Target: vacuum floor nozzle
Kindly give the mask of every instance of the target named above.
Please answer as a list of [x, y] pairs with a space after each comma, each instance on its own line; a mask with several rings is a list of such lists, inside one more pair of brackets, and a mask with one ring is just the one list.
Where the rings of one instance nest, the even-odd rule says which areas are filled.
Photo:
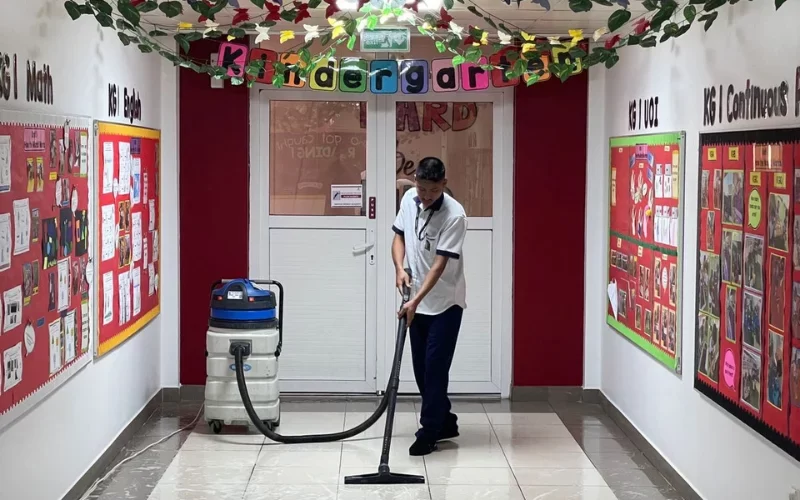
[[425, 484], [425, 479], [423, 476], [397, 473], [393, 473], [387, 470], [369, 474], [346, 476], [343, 483], [350, 485], [379, 485], [402, 484]]

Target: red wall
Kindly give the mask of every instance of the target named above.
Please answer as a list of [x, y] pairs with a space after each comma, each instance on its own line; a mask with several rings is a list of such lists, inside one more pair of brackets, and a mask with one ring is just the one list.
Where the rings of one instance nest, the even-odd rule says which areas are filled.
[[[516, 112], [514, 262], [514, 386], [582, 386], [583, 374], [583, 312], [586, 121], [588, 81], [586, 72], [561, 83], [554, 80], [529, 87], [518, 86], [515, 101]], [[248, 268], [248, 200], [249, 115], [248, 92], [245, 86], [232, 87], [227, 81], [224, 89], [211, 89], [209, 77], [183, 69], [180, 74], [180, 175], [181, 337], [180, 380], [182, 384], [205, 384], [205, 337], [210, 285], [218, 278], [246, 276]], [[206, 59], [218, 43], [203, 41], [192, 44], [192, 56]]]
[[[180, 240], [180, 384], [205, 384], [205, 336], [207, 327], [210, 285], [218, 278], [246, 277], [248, 269], [248, 218], [249, 100], [247, 86], [232, 86], [226, 81], [224, 89], [211, 89], [209, 76], [182, 69], [179, 82]], [[219, 47], [219, 42], [201, 41], [192, 44], [190, 56], [207, 59], [212, 51]]]
[[582, 386], [583, 382], [585, 203], [588, 77], [585, 71], [563, 83], [555, 79], [528, 87], [521, 85], [516, 89], [515, 103], [514, 242], [514, 321], [514, 386]]

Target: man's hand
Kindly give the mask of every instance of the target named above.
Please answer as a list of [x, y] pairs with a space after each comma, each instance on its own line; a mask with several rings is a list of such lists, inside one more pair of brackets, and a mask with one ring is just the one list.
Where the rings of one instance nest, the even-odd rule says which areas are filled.
[[403, 304], [403, 305], [398, 313], [398, 318], [407, 317], [407, 325], [411, 325], [415, 315], [418, 306], [418, 302], [416, 299], [412, 299]]
[[407, 286], [410, 290], [411, 285], [410, 278], [408, 274], [404, 269], [399, 269], [396, 274], [396, 286], [401, 295], [403, 294], [403, 288]]

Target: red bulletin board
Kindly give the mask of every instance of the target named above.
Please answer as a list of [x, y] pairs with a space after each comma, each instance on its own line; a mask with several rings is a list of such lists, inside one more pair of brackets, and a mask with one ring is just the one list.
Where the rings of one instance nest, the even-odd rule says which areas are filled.
[[90, 159], [90, 120], [0, 110], [0, 304], [0, 430], [44, 398], [91, 360], [91, 310], [93, 300], [90, 288], [92, 247], [89, 243], [89, 223], [93, 217], [91, 185], [93, 164]]
[[607, 318], [608, 324], [673, 371], [681, 374], [681, 255], [683, 226], [682, 208], [684, 176], [684, 153], [685, 133], [670, 133], [611, 138], [609, 143], [610, 153], [610, 219]]
[[698, 224], [698, 268], [697, 283], [695, 388], [798, 460], [800, 456], [800, 128], [704, 134], [700, 136], [700, 168]]
[[98, 266], [97, 274], [98, 292], [96, 355], [102, 356], [135, 334], [160, 313], [159, 275], [160, 270], [160, 131], [150, 129], [99, 122], [96, 125], [96, 144], [98, 171], [96, 187], [98, 200], [97, 216], [95, 226], [98, 232], [96, 247]]

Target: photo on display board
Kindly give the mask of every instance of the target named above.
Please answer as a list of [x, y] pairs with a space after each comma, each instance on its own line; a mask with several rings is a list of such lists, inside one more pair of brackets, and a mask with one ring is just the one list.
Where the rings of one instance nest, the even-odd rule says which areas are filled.
[[788, 252], [788, 228], [790, 199], [789, 195], [769, 193], [768, 220], [768, 246], [772, 248]]
[[48, 276], [48, 311], [52, 311], [56, 309], [57, 292], [56, 283], [56, 276], [55, 272], [51, 272]]
[[778, 409], [782, 409], [783, 383], [783, 358], [784, 340], [783, 336], [776, 332], [769, 330], [769, 336], [767, 382], [767, 399], [770, 404]]
[[760, 411], [761, 393], [761, 359], [760, 355], [745, 348], [742, 351], [742, 383], [741, 387], [742, 401], [756, 411]]
[[657, 344], [659, 340], [661, 333], [662, 329], [661, 325], [662, 325], [661, 321], [662, 309], [660, 303], [654, 304], [653, 317], [653, 328], [652, 341]]
[[698, 298], [700, 311], [708, 313], [719, 318], [720, 310], [719, 298], [720, 294], [720, 259], [719, 255], [709, 253], [701, 251], [699, 275], [699, 285]]
[[723, 229], [722, 257], [722, 281], [737, 285], [741, 285], [742, 275], [742, 231]]
[[627, 293], [624, 291], [618, 291], [618, 315], [624, 318], [627, 318], [627, 310], [628, 306], [627, 299]]
[[762, 344], [761, 336], [762, 326], [762, 297], [745, 291], [743, 295], [743, 343], [751, 347], [760, 352]]
[[669, 263], [669, 301], [670, 305], [675, 306], [677, 302], [677, 266], [673, 263]]
[[791, 312], [791, 336], [796, 339], [800, 339], [800, 283], [794, 281], [792, 287]]
[[614, 268], [618, 267], [617, 266], [617, 252], [613, 250], [611, 250], [611, 266]]
[[656, 258], [654, 265], [653, 278], [654, 276], [654, 297], [660, 299], [661, 297], [661, 292], [662, 284], [661, 286], [662, 266], [662, 262], [660, 258]]
[[118, 212], [119, 228], [119, 232], [122, 233], [130, 231], [131, 226], [130, 209], [130, 200], [118, 202]]
[[800, 408], [800, 348], [793, 346], [792, 350], [790, 376], [790, 393], [792, 406]]
[[35, 158], [26, 158], [26, 177], [27, 181], [26, 186], [26, 192], [30, 193], [34, 192], [35, 186]]
[[120, 235], [118, 239], [118, 253], [119, 267], [121, 268], [130, 265], [132, 254], [131, 240], [129, 233], [124, 235]]
[[796, 169], [794, 172], [794, 184], [793, 188], [794, 198], [796, 200], [800, 199], [800, 169]]
[[736, 337], [735, 333], [736, 329], [736, 298], [737, 288], [730, 286], [726, 286], [725, 323], [726, 323], [725, 330], [726, 339], [731, 342], [736, 342]]
[[651, 336], [652, 334], [652, 311], [648, 309], [649, 310], [645, 310], [644, 332], [646, 336]]
[[712, 211], [708, 211], [706, 219], [707, 224], [706, 239], [706, 249], [711, 252], [715, 251], [715, 224], [716, 212]]
[[635, 327], [637, 330], [641, 330], [642, 324], [642, 306], [637, 304], [635, 307]]
[[56, 130], [51, 128], [49, 131], [49, 164], [51, 170], [58, 168], [58, 144]]
[[744, 204], [743, 189], [744, 184], [742, 171], [725, 171], [723, 178], [723, 223], [728, 224], [742, 225], [744, 220], [743, 211]]
[[714, 170], [713, 191], [713, 208], [716, 210], [720, 210], [722, 206], [722, 171], [718, 169]]
[[[666, 342], [663, 346], [671, 353], [675, 353], [676, 347], [676, 334], [677, 322], [676, 311], [672, 310], [667, 310], [669, 319], [669, 323], [666, 329]], [[716, 318], [715, 329], [718, 336], [719, 330], [719, 320]], [[717, 350], [719, 343], [717, 339]]]
[[749, 289], [764, 292], [764, 267], [763, 263], [764, 245], [763, 238], [755, 235], [746, 234], [744, 240], [744, 286]]
[[31, 297], [33, 294], [33, 269], [31, 263], [24, 263], [23, 266], [23, 304], [26, 305], [30, 304]]
[[800, 217], [795, 217], [793, 225], [793, 249], [792, 253], [793, 269], [796, 270], [800, 270]]
[[786, 258], [776, 254], [771, 254], [770, 259], [769, 300], [768, 299], [769, 310], [768, 321], [770, 326], [780, 331], [784, 331], [784, 319], [785, 293], [786, 285], [785, 280]]
[[701, 176], [700, 201], [702, 209], [706, 209], [710, 208], [709, 205], [709, 171], [703, 169]]
[[71, 210], [69, 207], [61, 208], [59, 220], [60, 228], [60, 238], [59, 245], [61, 257], [65, 258], [70, 256], [72, 252], [74, 243], [74, 234], [73, 215]]
[[699, 340], [697, 357], [698, 361], [698, 371], [713, 381], [718, 382], [719, 354], [719, 323], [717, 319], [701, 313], [698, 318], [698, 330]]

